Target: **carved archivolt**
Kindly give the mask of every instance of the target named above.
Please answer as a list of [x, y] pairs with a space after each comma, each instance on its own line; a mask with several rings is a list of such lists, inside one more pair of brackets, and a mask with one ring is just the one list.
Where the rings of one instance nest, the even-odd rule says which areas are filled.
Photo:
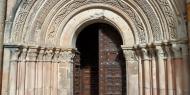
[[[169, 1], [158, 0], [153, 3], [155, 3], [156, 2], [159, 6], [159, 10], [163, 10], [160, 12], [154, 8], [154, 5], [148, 0], [126, 0], [128, 1], [120, 0], [41, 0], [27, 0], [22, 2], [18, 10], [17, 11], [13, 24], [11, 35], [12, 42], [20, 42], [28, 44], [38, 44], [42, 43], [47, 39], [54, 43], [58, 38], [58, 31], [62, 23], [67, 24], [68, 20], [72, 19], [72, 11], [76, 11], [80, 12], [86, 9], [84, 8], [83, 10], [79, 10], [81, 7], [93, 4], [102, 4], [106, 6], [97, 6], [91, 7], [94, 8], [99, 8], [97, 9], [108, 8], [106, 9], [111, 10], [117, 11], [116, 9], [126, 14], [120, 14], [120, 12], [117, 13], [122, 17], [124, 17], [126, 21], [131, 20], [133, 23], [130, 25], [136, 27], [131, 27], [134, 33], [133, 34], [139, 37], [138, 38], [136, 42], [136, 43], [140, 44], [145, 43], [166, 40], [174, 39], [177, 40], [177, 35], [176, 31], [177, 25], [176, 16], [172, 7]], [[165, 30], [163, 30], [162, 26], [168, 26], [167, 29], [168, 33], [165, 33]], [[159, 18], [159, 14], [163, 14], [166, 18]], [[167, 39], [163, 37], [168, 34], [169, 34], [169, 38]], [[167, 21], [166, 25], [164, 25], [162, 21]], [[107, 6], [111, 6], [113, 8], [107, 7]], [[35, 14], [33, 13], [35, 10]], [[126, 16], [129, 18], [125, 18]], [[47, 43], [50, 44], [52, 43]]]
[[167, 23], [169, 35], [169, 39], [177, 39], [177, 32], [176, 34], [177, 30], [176, 31], [177, 23], [177, 18], [176, 18], [174, 10], [172, 9], [170, 3], [169, 5], [169, 1], [165, 0], [156, 0], [158, 4], [159, 4], [161, 9], [162, 9], [162, 11], [165, 16], [166, 21]]

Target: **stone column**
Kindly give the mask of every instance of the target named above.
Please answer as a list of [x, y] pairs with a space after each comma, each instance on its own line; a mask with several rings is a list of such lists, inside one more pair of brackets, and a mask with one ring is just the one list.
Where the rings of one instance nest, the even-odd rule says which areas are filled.
[[53, 51], [52, 48], [47, 48], [46, 50], [45, 48], [45, 52], [44, 59], [45, 59], [43, 63], [43, 84], [44, 90], [43, 91], [43, 95], [50, 95], [51, 91], [50, 87], [51, 89], [51, 78], [52, 80], [51, 73], [51, 67], [53, 55]]
[[35, 86], [35, 95], [43, 95], [43, 63], [45, 52], [44, 48], [39, 48], [38, 50], [38, 54], [36, 66], [36, 71]]
[[25, 95], [34, 95], [35, 91], [35, 75], [36, 67], [35, 69], [36, 65], [36, 63], [38, 52], [37, 54], [37, 49], [32, 47], [25, 47], [28, 48], [28, 52], [26, 58], [25, 74]]
[[58, 66], [58, 95], [73, 95], [73, 59], [75, 55], [76, 54], [72, 51], [74, 50], [69, 49], [67, 50], [62, 50], [60, 53], [60, 55], [59, 60], [61, 61]]
[[144, 82], [143, 88], [144, 86], [144, 95], [151, 95], [151, 61], [149, 56], [149, 52], [148, 48], [143, 47], [141, 50], [142, 52], [142, 67], [144, 75], [143, 81], [144, 79], [143, 83]]
[[167, 94], [170, 95], [174, 95], [176, 93], [175, 82], [175, 78], [174, 80], [175, 74], [175, 67], [173, 61], [173, 56], [172, 49], [171, 45], [166, 43], [165, 46], [164, 45], [167, 55], [167, 57], [166, 62], [167, 60], [166, 67], [166, 71], [167, 77], [166, 75], [167, 83], [167, 90], [168, 88]]
[[51, 83], [52, 87], [51, 95], [58, 95], [58, 69], [59, 59], [58, 61], [59, 57], [60, 49], [54, 49], [54, 53], [52, 65], [52, 73], [51, 75], [52, 79], [52, 83], [51, 81], [52, 85]]
[[25, 85], [25, 70], [26, 62], [27, 50], [29, 49], [25, 48], [22, 48], [21, 55], [19, 59], [20, 60], [17, 65], [17, 70], [18, 68], [17, 73], [17, 95], [24, 95], [25, 87], [24, 89]]
[[17, 89], [17, 69], [18, 71], [17, 66], [19, 59], [18, 61], [21, 51], [20, 53], [20, 49], [16, 48], [12, 48], [14, 49], [11, 49], [11, 56], [12, 54], [10, 65], [10, 69], [9, 73], [10, 71], [9, 76], [9, 88], [8, 95], [16, 95]]
[[144, 79], [144, 74], [142, 73], [144, 73], [142, 68], [143, 66], [142, 61], [143, 57], [142, 59], [142, 53], [140, 48], [138, 47], [136, 47], [135, 51], [137, 55], [138, 63], [138, 72], [139, 80], [138, 78], [139, 86], [139, 95], [144, 95], [144, 80], [143, 77]]
[[139, 95], [139, 86], [138, 79], [139, 81], [138, 76], [139, 78], [138, 73], [139, 73], [138, 70], [138, 61], [134, 50], [131, 48], [126, 47], [122, 46], [126, 61], [126, 74], [127, 74], [126, 76], [127, 80], [126, 78], [127, 83], [126, 81], [127, 85], [127, 95]]
[[152, 93], [150, 94], [154, 95], [158, 95], [158, 84], [159, 86], [158, 81], [158, 77], [159, 79], [158, 75], [158, 71], [157, 73], [158, 69], [157, 66], [158, 66], [157, 62], [157, 58], [155, 46], [153, 46], [153, 45], [149, 47], [149, 55], [151, 59], [151, 67], [150, 65], [151, 73], [151, 81]]
[[182, 52], [182, 48], [181, 50], [180, 46], [173, 44], [172, 49], [174, 53], [174, 58], [173, 59], [174, 63], [172, 64], [175, 64], [175, 78], [176, 84], [175, 82], [176, 86], [176, 95], [184, 95], [183, 92], [183, 79], [182, 81], [183, 77], [183, 63]]
[[166, 82], [166, 68], [165, 70], [166, 66], [165, 55], [165, 51], [164, 51], [162, 46], [158, 45], [156, 47], [157, 51], [158, 61], [158, 67], [159, 71], [158, 69], [159, 73], [159, 95], [167, 95]]

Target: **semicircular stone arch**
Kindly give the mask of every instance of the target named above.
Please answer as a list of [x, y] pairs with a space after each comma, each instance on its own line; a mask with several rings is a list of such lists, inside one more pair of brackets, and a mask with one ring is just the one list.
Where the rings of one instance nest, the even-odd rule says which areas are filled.
[[[79, 8], [74, 10], [68, 14], [66, 10], [65, 12], [64, 10], [65, 8], [63, 7], [59, 9], [61, 10], [57, 12], [52, 18], [47, 18], [50, 19], [45, 21], [45, 22], [49, 22], [51, 24], [42, 25], [42, 29], [41, 34], [42, 32], [42, 39], [40, 40], [44, 40], [46, 38], [43, 36], [49, 35], [50, 39], [56, 38], [60, 38], [56, 36], [56, 34], [58, 35], [62, 32], [59, 32], [59, 28], [64, 28], [64, 25], [76, 14], [72, 14], [73, 12], [77, 14], [85, 10], [97, 8], [107, 9], [118, 12], [121, 11], [119, 14], [121, 15], [119, 16], [124, 16], [126, 21], [131, 23], [131, 26], [135, 32], [133, 32], [137, 34], [134, 34], [142, 37], [137, 37], [138, 41], [137, 42], [139, 41], [139, 43], [145, 43], [149, 40], [147, 39], [153, 37], [150, 35], [146, 40], [145, 36], [149, 34], [145, 32], [149, 31], [147, 30], [145, 26], [146, 24], [141, 21], [143, 21], [141, 17], [134, 12], [134, 9], [130, 9], [126, 9], [126, 11], [128, 10], [128, 13], [124, 12], [122, 13], [121, 9], [115, 10], [116, 8], [108, 3], [104, 4], [100, 4], [98, 3], [96, 4], [89, 4], [86, 8], [84, 4], [82, 7], [85, 7], [80, 9], [80, 6]], [[70, 5], [69, 8], [66, 9], [68, 9], [72, 8]], [[66, 14], [64, 13], [66, 12]], [[55, 39], [54, 41], [56, 41]], [[42, 43], [44, 43], [43, 41]], [[76, 4], [77, 6], [77, 3]], [[110, 6], [107, 6], [108, 5]], [[88, 7], [89, 6], [91, 7]], [[77, 12], [74, 12], [75, 11]]]
[[[37, 2], [36, 0], [36, 3], [40, 3], [43, 6], [38, 8], [33, 8], [33, 10], [38, 9], [39, 9], [36, 14], [37, 15], [31, 16], [31, 14], [33, 14], [28, 12], [28, 14], [23, 21], [28, 17], [29, 20], [25, 23], [18, 25], [16, 24], [18, 23], [13, 24], [13, 29], [11, 30], [15, 32], [12, 33], [12, 41], [20, 41], [23, 43], [27, 42], [25, 43], [29, 44], [32, 43], [41, 44], [35, 41], [39, 40], [38, 36], [42, 36], [45, 34], [42, 32], [53, 33], [51, 32], [55, 32], [59, 29], [57, 29], [61, 23], [66, 17], [68, 15], [73, 11], [81, 6], [87, 5], [90, 4], [99, 4], [104, 3], [113, 7], [114, 8], [115, 7], [119, 9], [128, 15], [129, 18], [125, 19], [128, 20], [132, 20], [133, 24], [134, 25], [136, 29], [133, 28], [135, 34], [141, 37], [137, 37], [142, 41], [136, 44], [155, 42], [154, 41], [153, 39], [158, 39], [162, 40], [164, 38], [157, 38], [152, 35], [156, 35], [161, 34], [162, 30], [156, 30], [153, 28], [146, 28], [150, 26], [153, 27], [162, 27], [158, 25], [160, 24], [154, 25], [150, 23], [153, 21], [149, 21], [152, 19], [149, 19], [150, 15], [148, 15], [147, 11], [140, 10], [140, 8], [148, 10], [148, 9], [142, 7], [141, 3], [135, 3], [137, 4], [130, 3], [133, 1], [117, 1], [113, 0], [103, 1], [83, 0], [79, 1], [75, 0], [71, 1], [63, 0], [58, 2], [58, 1], [51, 2], [48, 0], [43, 2]], [[16, 14], [18, 14], [15, 18], [15, 22], [21, 20], [20, 15], [19, 13], [22, 13], [22, 10], [17, 12], [20, 12]], [[21, 33], [23, 37], [15, 37], [15, 35], [19, 35], [17, 34]], [[148, 40], [142, 37], [143, 36], [144, 35], [145, 36], [149, 35]], [[37, 39], [33, 39], [32, 35], [37, 37]], [[18, 26], [21, 26], [19, 30], [17, 31]], [[46, 6], [48, 5], [52, 5], [50, 7]], [[154, 12], [152, 12], [152, 14], [157, 14]], [[49, 30], [45, 30], [42, 28], [45, 28]], [[156, 31], [158, 31], [153, 33], [154, 29]], [[157, 23], [161, 23], [158, 20]], [[28, 25], [32, 24], [30, 27]], [[46, 19], [51, 19], [51, 21], [49, 20]], [[145, 33], [143, 34], [143, 32], [147, 32]], [[59, 6], [63, 5], [62, 6], [62, 7]], [[157, 33], [159, 34], [154, 34]]]
[[[80, 13], [73, 17], [66, 25], [63, 29], [62, 31], [60, 43], [61, 46], [59, 47], [74, 48], [75, 48], [75, 44], [77, 35], [79, 31], [77, 30], [81, 30], [81, 26], [84, 27], [83, 25], [88, 25], [93, 23], [94, 20], [94, 23], [99, 22], [104, 22], [112, 25], [117, 28], [121, 35], [123, 39], [124, 45], [129, 45], [127, 46], [132, 47], [135, 43], [135, 38], [133, 33], [131, 29], [129, 24], [121, 17], [111, 11], [103, 9], [91, 9]], [[47, 43], [50, 41], [46, 42]]]

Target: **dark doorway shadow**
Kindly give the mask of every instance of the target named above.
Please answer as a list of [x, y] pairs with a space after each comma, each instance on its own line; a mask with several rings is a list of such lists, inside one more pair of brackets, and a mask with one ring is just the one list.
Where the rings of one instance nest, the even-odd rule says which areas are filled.
[[96, 26], [89, 26], [82, 31], [81, 31], [78, 37], [76, 45], [77, 45], [77, 48], [81, 55], [80, 54], [81, 59], [80, 61], [81, 65], [80, 70], [81, 68], [81, 95], [99, 95], [99, 89], [98, 91], [99, 83], [98, 61], [98, 30]]

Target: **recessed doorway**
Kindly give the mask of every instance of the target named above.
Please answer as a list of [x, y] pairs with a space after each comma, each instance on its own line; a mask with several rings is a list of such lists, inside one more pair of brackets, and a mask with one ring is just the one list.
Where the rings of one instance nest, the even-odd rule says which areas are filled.
[[80, 81], [80, 95], [126, 95], [126, 69], [125, 62], [121, 46], [123, 44], [122, 39], [118, 31], [112, 26], [108, 24], [102, 23], [96, 23], [88, 26], [81, 31], [78, 36], [76, 44], [77, 48], [80, 53], [80, 80], [77, 81]]

